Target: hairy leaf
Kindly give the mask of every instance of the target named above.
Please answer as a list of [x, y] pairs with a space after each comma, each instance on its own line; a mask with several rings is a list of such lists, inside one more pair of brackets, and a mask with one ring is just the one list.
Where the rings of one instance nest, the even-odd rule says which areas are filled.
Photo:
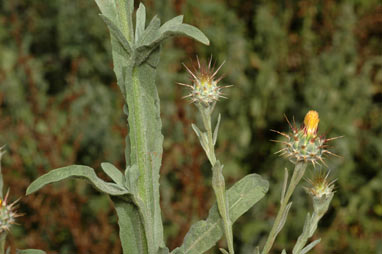
[[301, 250], [300, 254], [305, 254], [307, 253], [317, 245], [321, 240], [322, 239], [318, 239], [314, 241], [307, 245], [306, 247]]
[[118, 28], [109, 18], [104, 15], [100, 14], [100, 15], [104, 21], [107, 25], [111, 34], [114, 36], [126, 51], [129, 55], [132, 54], [132, 50], [129, 42]]
[[128, 194], [127, 189], [121, 187], [116, 184], [106, 182], [99, 178], [97, 176], [92, 168], [87, 166], [77, 165], [73, 165], [64, 167], [53, 170], [41, 176], [31, 183], [26, 192], [26, 196], [40, 189], [46, 185], [52, 183], [67, 179], [68, 178], [77, 178], [84, 179], [90, 182], [95, 188], [101, 192], [111, 195], [123, 195]]
[[[193, 225], [187, 234], [181, 247], [176, 249], [171, 253], [176, 254], [199, 254], [205, 252], [215, 245], [215, 244], [223, 235], [223, 222], [219, 215], [216, 204], [210, 209], [208, 219], [197, 222]], [[227, 191], [227, 195], [229, 204], [229, 212], [232, 223], [236, 221], [239, 217], [249, 209], [263, 197], [268, 190], [269, 183], [260, 176], [256, 174], [252, 174], [246, 176], [236, 183]]]
[[107, 162], [103, 162], [102, 164], [101, 162], [101, 166], [104, 171], [114, 182], [120, 186], [124, 186], [125, 180], [125, 178], [121, 171], [118, 169], [112, 164]]
[[146, 15], [146, 11], [145, 7], [141, 2], [136, 13], [136, 23], [135, 38], [135, 42], [138, 42], [142, 35], [145, 29]]
[[16, 253], [19, 254], [46, 254], [46, 252], [41, 250], [35, 249], [27, 249], [23, 250], [16, 250]]
[[124, 254], [144, 254], [148, 253], [148, 251], [143, 223], [142, 218], [136, 205], [129, 201], [118, 197], [112, 197], [113, 202], [118, 216], [118, 222], [120, 230], [120, 237]]

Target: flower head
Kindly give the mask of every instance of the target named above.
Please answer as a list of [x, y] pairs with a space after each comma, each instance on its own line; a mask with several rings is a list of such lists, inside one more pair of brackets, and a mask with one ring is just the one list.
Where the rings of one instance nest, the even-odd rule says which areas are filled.
[[328, 178], [329, 174], [329, 170], [326, 174], [320, 170], [314, 170], [313, 175], [310, 179], [306, 179], [311, 186], [305, 188], [307, 192], [312, 198], [314, 211], [321, 218], [327, 211], [329, 207], [330, 203], [333, 198], [334, 194], [334, 184], [335, 180], [330, 181]]
[[200, 63], [198, 56], [197, 58], [197, 68], [193, 67], [194, 71], [193, 73], [187, 66], [183, 64], [186, 69], [191, 77], [192, 85], [181, 83], [177, 83], [180, 85], [185, 86], [191, 89], [191, 93], [183, 98], [190, 98], [192, 102], [201, 103], [207, 106], [219, 100], [219, 98], [225, 98], [221, 92], [222, 88], [228, 87], [230, 86], [218, 86], [218, 82], [224, 77], [222, 76], [216, 78], [217, 74], [223, 65], [224, 61], [215, 71], [214, 66], [211, 66], [212, 62], [212, 56], [208, 65]]
[[331, 181], [328, 178], [329, 174], [329, 170], [325, 175], [325, 172], [321, 170], [315, 170], [311, 178], [307, 179], [307, 181], [310, 185], [310, 187], [307, 187], [306, 190], [308, 193], [314, 197], [318, 198], [322, 198], [322, 197], [331, 195], [333, 193], [334, 185], [335, 180]]
[[0, 234], [6, 231], [9, 231], [10, 227], [14, 224], [15, 224], [15, 219], [23, 215], [16, 213], [15, 208], [16, 210], [18, 200], [17, 200], [12, 203], [8, 205], [7, 202], [9, 191], [8, 191], [4, 199], [0, 199]]
[[328, 147], [327, 142], [341, 137], [337, 137], [328, 139], [322, 136], [317, 136], [317, 132], [319, 120], [319, 116], [316, 111], [310, 110], [306, 115], [304, 121], [304, 126], [301, 128], [297, 128], [294, 122], [293, 127], [287, 118], [287, 121], [291, 129], [291, 133], [288, 134], [273, 130], [271, 130], [287, 138], [287, 141], [275, 141], [281, 143], [285, 146], [281, 150], [277, 152], [285, 156], [294, 163], [296, 163], [299, 161], [311, 162], [314, 166], [321, 163], [325, 165], [324, 159], [324, 155], [326, 154], [338, 156], [326, 149]]

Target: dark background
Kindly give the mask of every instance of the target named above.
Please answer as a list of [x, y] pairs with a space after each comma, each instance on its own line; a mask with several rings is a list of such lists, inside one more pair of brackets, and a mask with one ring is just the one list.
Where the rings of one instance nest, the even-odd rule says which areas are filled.
[[[258, 244], [262, 245], [277, 211], [284, 167], [292, 168], [291, 163], [272, 154], [281, 147], [269, 141], [278, 137], [270, 129], [289, 131], [283, 113], [300, 123], [308, 109], [316, 109], [320, 114], [319, 131], [329, 137], [346, 136], [333, 143], [332, 151], [341, 155], [344, 159], [328, 158], [327, 163], [336, 181], [336, 193], [330, 209], [321, 222], [314, 238], [323, 240], [312, 252], [316, 254], [357, 254], [382, 253], [382, 3], [377, 0], [326, 1], [194, 0], [153, 1], [144, 1], [151, 17], [157, 12], [163, 21], [182, 13], [186, 22], [199, 27], [211, 39], [211, 46], [207, 47], [181, 36], [164, 44], [157, 80], [165, 138], [161, 182], [161, 201], [167, 244], [172, 249], [180, 245], [192, 222], [205, 217], [214, 199], [210, 181], [211, 174], [207, 160], [190, 126], [197, 118], [196, 108], [180, 98], [187, 92], [174, 83], [188, 81], [182, 62], [189, 64], [197, 53], [201, 59], [212, 54], [218, 63], [227, 60], [221, 73], [227, 74], [221, 85], [236, 85], [226, 90], [229, 99], [218, 102], [217, 111], [223, 113], [216, 154], [225, 165], [224, 170], [228, 186], [248, 173], [259, 173], [270, 181], [270, 192], [233, 226], [237, 253], [249, 253]], [[51, 253], [70, 254], [101, 253], [121, 254], [115, 215], [110, 200], [83, 182], [71, 181], [47, 187], [29, 197], [23, 195], [32, 180], [54, 168], [76, 163], [89, 165], [99, 170], [100, 162], [109, 161], [123, 169], [124, 137], [127, 131], [122, 109], [123, 102], [113, 74], [108, 30], [99, 17], [97, 5], [91, 0], [66, 1], [62, 0], [0, 1], [0, 144], [7, 144], [8, 151], [3, 160], [5, 183], [11, 189], [10, 200], [21, 198], [19, 211], [25, 214], [12, 229], [8, 242], [14, 248], [41, 248]], [[290, 251], [301, 231], [306, 212], [311, 209], [311, 202], [300, 186], [293, 197], [294, 204], [285, 227], [275, 243], [274, 253], [280, 253], [283, 247]]]

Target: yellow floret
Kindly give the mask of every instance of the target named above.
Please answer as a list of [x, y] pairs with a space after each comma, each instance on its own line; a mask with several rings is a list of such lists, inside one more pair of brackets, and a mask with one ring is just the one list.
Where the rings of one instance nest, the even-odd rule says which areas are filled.
[[304, 122], [306, 133], [307, 135], [311, 136], [316, 134], [318, 126], [319, 120], [319, 115], [317, 111], [311, 110], [305, 115]]

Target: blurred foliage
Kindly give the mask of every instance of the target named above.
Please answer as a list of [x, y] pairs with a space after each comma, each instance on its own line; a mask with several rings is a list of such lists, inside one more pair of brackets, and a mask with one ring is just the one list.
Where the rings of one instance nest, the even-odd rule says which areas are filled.
[[[204, 47], [186, 38], [175, 39], [164, 46], [157, 82], [161, 99], [165, 144], [161, 181], [161, 197], [167, 242], [171, 249], [179, 245], [192, 222], [205, 216], [213, 200], [208, 163], [190, 127], [197, 119], [196, 109], [180, 98], [186, 93], [174, 82], [187, 82], [187, 76], [180, 63], [190, 63], [197, 53], [200, 58], [207, 58], [212, 54], [219, 64], [225, 59], [223, 83], [236, 85], [226, 91], [229, 98], [217, 105], [223, 116], [218, 143], [218, 156], [225, 165], [224, 171], [229, 184], [254, 171], [270, 179], [270, 192], [258, 205], [239, 220], [234, 228], [235, 242], [238, 253], [250, 253], [254, 246], [263, 243], [277, 211], [284, 167], [291, 168], [291, 164], [273, 154], [280, 146], [268, 140], [279, 138], [269, 129], [289, 131], [283, 114], [299, 123], [309, 108], [320, 112], [320, 132], [330, 137], [344, 135], [342, 139], [333, 142], [333, 151], [341, 155], [343, 159], [329, 158], [327, 163], [337, 181], [337, 191], [328, 214], [323, 218], [315, 238], [322, 237], [322, 242], [311, 253], [374, 253], [382, 251], [382, 50], [382, 6], [378, 0], [327, 1], [195, 0], [151, 1], [145, 2], [152, 14], [157, 12], [163, 21], [180, 12], [185, 15], [185, 21], [202, 29], [211, 40], [211, 47]], [[123, 137], [127, 132], [122, 111], [122, 102], [113, 72], [108, 33], [92, 0], [63, 1], [30, 0], [0, 1], [0, 144], [8, 144], [8, 152], [3, 161], [6, 186], [11, 187], [11, 199], [22, 197], [20, 209], [25, 215], [14, 228], [8, 244], [22, 248], [38, 248], [61, 253], [121, 253], [115, 216], [109, 200], [84, 184], [57, 184], [29, 197], [23, 197], [27, 185], [39, 175], [54, 168], [75, 163], [99, 167], [100, 162], [107, 160], [123, 168]], [[282, 248], [291, 249], [301, 231], [306, 212], [311, 205], [300, 187], [293, 198], [294, 204], [285, 228], [276, 241], [274, 251], [279, 254]]]

